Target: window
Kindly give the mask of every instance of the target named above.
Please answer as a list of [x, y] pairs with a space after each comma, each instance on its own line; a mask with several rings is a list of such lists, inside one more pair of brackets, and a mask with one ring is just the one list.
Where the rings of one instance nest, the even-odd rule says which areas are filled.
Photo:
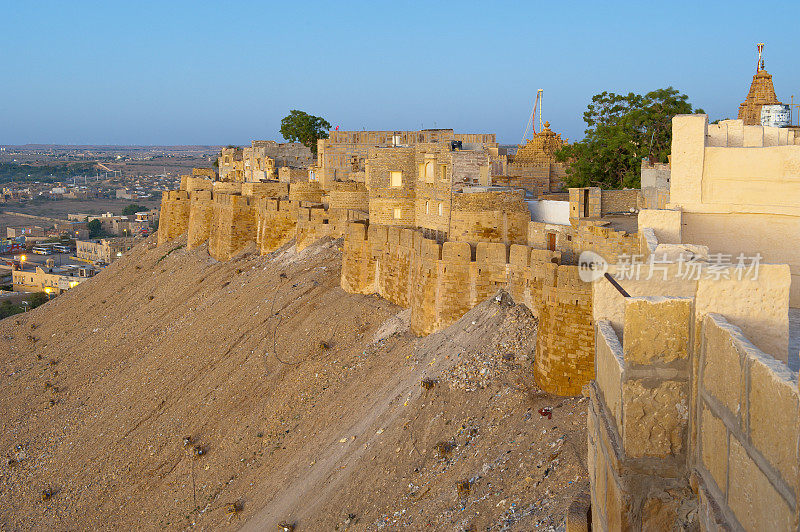
[[443, 214], [443, 203], [440, 202], [438, 206], [438, 212], [439, 216], [442, 216]]
[[429, 214], [429, 206], [430, 202], [428, 201], [426, 201], [425, 204], [425, 214]]
[[394, 219], [400, 219], [402, 215], [402, 209], [400, 208], [394, 208], [394, 212], [393, 213]]
[[402, 172], [398, 171], [390, 171], [390, 187], [402, 187]]
[[440, 172], [441, 180], [446, 181], [447, 179], [447, 165], [443, 164], [441, 165], [440, 166]]
[[425, 178], [426, 182], [433, 182], [434, 178], [434, 165], [432, 162], [428, 162], [425, 166]]

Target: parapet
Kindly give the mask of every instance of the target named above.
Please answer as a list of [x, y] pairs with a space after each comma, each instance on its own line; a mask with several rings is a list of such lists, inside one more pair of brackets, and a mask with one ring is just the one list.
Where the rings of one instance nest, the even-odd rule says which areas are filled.
[[283, 183], [276, 181], [268, 181], [264, 182], [246, 182], [241, 184], [242, 195], [246, 196], [282, 198], [288, 197], [289, 193], [289, 186], [287, 183]]
[[[765, 147], [795, 145], [800, 145], [800, 139], [793, 129], [754, 125], [744, 125], [743, 120], [723, 120], [716, 124], [708, 124], [705, 142], [705, 147]], [[681, 115], [675, 118], [696, 120], [707, 119], [706, 115]]]
[[204, 190], [211, 191], [213, 188], [213, 181], [209, 178], [200, 176], [191, 176], [182, 176], [182, 184], [181, 188], [189, 192], [200, 190]]
[[192, 177], [205, 177], [212, 180], [216, 177], [216, 171], [212, 168], [192, 168]]
[[213, 189], [214, 193], [229, 194], [242, 194], [242, 182], [219, 181], [213, 182]]

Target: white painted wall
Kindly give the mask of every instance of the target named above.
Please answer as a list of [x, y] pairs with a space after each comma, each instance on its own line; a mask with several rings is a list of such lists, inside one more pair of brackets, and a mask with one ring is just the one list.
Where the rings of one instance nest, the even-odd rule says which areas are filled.
[[569, 201], [547, 200], [530, 200], [526, 202], [531, 215], [532, 221], [552, 224], [565, 225], [570, 225], [569, 216]]

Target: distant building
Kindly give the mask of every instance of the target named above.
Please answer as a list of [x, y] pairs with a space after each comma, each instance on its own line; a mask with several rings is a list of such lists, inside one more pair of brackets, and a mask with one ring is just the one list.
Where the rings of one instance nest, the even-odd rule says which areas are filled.
[[45, 236], [45, 231], [43, 227], [39, 226], [23, 226], [19, 227], [7, 227], [7, 238], [32, 237], [36, 238]]
[[91, 266], [68, 265], [55, 267], [53, 259], [49, 259], [46, 265], [24, 265], [22, 269], [16, 269], [12, 271], [13, 290], [17, 292], [44, 292], [48, 294], [59, 294], [77, 285], [96, 274], [95, 268]]
[[136, 244], [137, 239], [133, 237], [120, 237], [116, 238], [85, 240], [80, 240], [76, 241], [76, 254], [77, 258], [96, 263], [100, 262], [109, 264], [119, 258]]

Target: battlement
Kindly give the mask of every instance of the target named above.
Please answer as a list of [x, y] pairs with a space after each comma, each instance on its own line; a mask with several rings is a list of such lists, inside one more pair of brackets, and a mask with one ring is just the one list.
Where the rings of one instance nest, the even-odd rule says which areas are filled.
[[543, 389], [566, 395], [579, 393], [581, 386], [593, 378], [593, 341], [590, 285], [579, 280], [577, 266], [558, 264], [560, 253], [517, 244], [447, 241], [443, 243], [424, 237], [422, 231], [403, 227], [349, 222], [346, 229], [342, 271], [342, 288], [350, 292], [369, 294], [375, 293], [399, 305], [411, 308], [411, 329], [418, 334], [428, 334], [452, 324], [471, 308], [504, 288], [519, 302], [526, 304], [540, 319], [539, 338], [534, 368], [537, 381]]

